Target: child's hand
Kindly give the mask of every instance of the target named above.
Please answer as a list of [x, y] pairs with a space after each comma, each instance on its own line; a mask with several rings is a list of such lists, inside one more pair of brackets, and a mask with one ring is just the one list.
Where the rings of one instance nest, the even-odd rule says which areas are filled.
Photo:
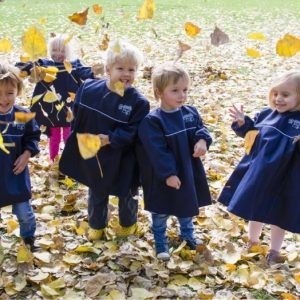
[[14, 166], [13, 171], [15, 175], [18, 175], [23, 172], [23, 171], [27, 165], [30, 157], [31, 157], [31, 152], [27, 150], [25, 150], [24, 153], [19, 156], [14, 163]]
[[99, 135], [101, 142], [101, 147], [105, 146], [109, 144], [110, 144], [109, 137], [108, 135], [100, 134]]
[[203, 139], [201, 139], [195, 144], [194, 149], [193, 157], [197, 158], [198, 157], [205, 155], [205, 154], [207, 151], [207, 144], [205, 140]]
[[178, 190], [180, 189], [181, 183], [180, 179], [177, 176], [173, 175], [169, 177], [166, 180], [166, 185], [170, 187], [174, 188]]
[[239, 109], [233, 104], [232, 108], [229, 109], [230, 115], [233, 119], [234, 122], [237, 122], [239, 127], [243, 126], [245, 123], [245, 117], [243, 109], [243, 105], [240, 106], [240, 109]]
[[299, 135], [295, 137], [293, 141], [293, 144], [299, 142], [300, 140], [300, 135]]

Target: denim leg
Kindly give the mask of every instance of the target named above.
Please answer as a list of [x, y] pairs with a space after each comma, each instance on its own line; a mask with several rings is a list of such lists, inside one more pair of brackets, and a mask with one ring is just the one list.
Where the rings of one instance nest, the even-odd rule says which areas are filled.
[[179, 218], [178, 216], [178, 220], [180, 224], [181, 238], [184, 240], [189, 240], [193, 241], [194, 239], [194, 228], [193, 224], [192, 219], [191, 217], [183, 218]]
[[152, 213], [152, 231], [154, 236], [156, 251], [157, 254], [163, 252], [168, 252], [168, 242], [166, 234], [167, 224], [167, 222], [169, 215]]
[[137, 221], [138, 201], [134, 199], [130, 192], [127, 197], [119, 197], [119, 202], [118, 206], [119, 214], [119, 221], [120, 225], [124, 227], [128, 227], [136, 223]]
[[12, 212], [16, 215], [19, 223], [20, 229], [20, 234], [22, 238], [33, 237], [34, 237], [36, 228], [36, 223], [35, 216], [33, 210], [29, 201], [24, 201], [26, 202], [16, 203], [18, 204], [13, 204], [12, 208]]
[[108, 210], [108, 195], [100, 195], [91, 189], [89, 189], [88, 196], [88, 212], [89, 224], [91, 228], [96, 229], [102, 229], [106, 227], [108, 222], [107, 218]]

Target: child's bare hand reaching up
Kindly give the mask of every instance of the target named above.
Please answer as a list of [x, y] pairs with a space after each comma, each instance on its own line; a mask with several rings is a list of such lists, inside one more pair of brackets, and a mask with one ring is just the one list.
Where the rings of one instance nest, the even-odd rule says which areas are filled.
[[203, 139], [201, 139], [195, 144], [194, 149], [193, 157], [197, 158], [198, 157], [205, 155], [205, 154], [207, 151], [207, 144], [205, 140]]
[[180, 179], [177, 176], [173, 175], [169, 177], [166, 180], [167, 187], [168, 186], [174, 188], [178, 190], [180, 189], [181, 183]]
[[230, 115], [233, 119], [234, 122], [237, 122], [239, 127], [243, 126], [245, 123], [245, 117], [243, 107], [243, 105], [240, 106], [240, 109], [239, 109], [233, 104], [231, 108], [229, 109]]

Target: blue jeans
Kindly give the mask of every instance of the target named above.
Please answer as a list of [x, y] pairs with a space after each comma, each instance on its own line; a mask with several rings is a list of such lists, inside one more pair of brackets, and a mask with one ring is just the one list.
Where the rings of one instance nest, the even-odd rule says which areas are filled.
[[20, 236], [23, 238], [34, 237], [36, 228], [36, 223], [35, 216], [33, 210], [29, 201], [27, 201], [18, 203], [12, 205], [12, 211], [17, 217], [19, 223], [20, 229]]
[[[156, 253], [167, 252], [168, 252], [168, 242], [166, 234], [167, 225], [167, 221], [169, 217], [169, 215], [163, 214], [152, 213], [152, 229], [154, 237], [156, 250]], [[180, 235], [183, 240], [194, 240], [194, 228], [192, 220], [192, 217], [180, 218], [179, 217], [177, 218], [180, 224], [180, 229], [181, 233]]]
[[[91, 189], [89, 189], [88, 200], [88, 212], [89, 224], [91, 228], [96, 229], [102, 229], [106, 227], [108, 222], [107, 218], [108, 212], [108, 205], [109, 195], [100, 195], [96, 193]], [[128, 227], [136, 223], [137, 221], [138, 201], [132, 198], [134, 196], [129, 193], [129, 195], [125, 197], [119, 197], [118, 209], [119, 215], [119, 221], [120, 225], [124, 227]]]

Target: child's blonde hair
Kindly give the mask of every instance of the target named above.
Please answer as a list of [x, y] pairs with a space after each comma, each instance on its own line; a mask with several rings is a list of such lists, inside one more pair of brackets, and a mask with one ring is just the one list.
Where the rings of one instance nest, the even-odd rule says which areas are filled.
[[295, 72], [290, 72], [278, 78], [278, 79], [274, 81], [270, 89], [269, 96], [269, 103], [271, 108], [275, 108], [275, 105], [273, 101], [274, 89], [280, 85], [286, 82], [293, 82], [296, 86], [296, 90], [298, 97], [298, 103], [297, 110], [300, 110], [300, 72], [298, 71], [293, 71]]
[[52, 57], [52, 53], [53, 49], [65, 50], [65, 59], [69, 61], [72, 61], [78, 58], [77, 55], [77, 49], [75, 39], [74, 37], [71, 37], [65, 34], [58, 34], [50, 39], [48, 45], [48, 52], [50, 57]]
[[9, 85], [14, 87], [17, 88], [18, 94], [17, 92], [18, 97], [22, 92], [24, 87], [22, 79], [19, 77], [19, 73], [20, 73], [19, 69], [15, 67], [4, 63], [0, 63], [0, 85]]
[[190, 78], [188, 72], [181, 66], [170, 63], [166, 63], [156, 68], [153, 70], [152, 77], [152, 82], [155, 98], [158, 99], [157, 91], [162, 92], [170, 83], [175, 84], [177, 83], [179, 79], [183, 79], [189, 82]]
[[143, 57], [142, 53], [136, 47], [131, 44], [121, 40], [117, 40], [110, 43], [109, 48], [107, 52], [106, 59], [106, 67], [110, 67], [114, 64], [120, 61], [127, 61], [131, 62], [138, 67], [142, 63]]

